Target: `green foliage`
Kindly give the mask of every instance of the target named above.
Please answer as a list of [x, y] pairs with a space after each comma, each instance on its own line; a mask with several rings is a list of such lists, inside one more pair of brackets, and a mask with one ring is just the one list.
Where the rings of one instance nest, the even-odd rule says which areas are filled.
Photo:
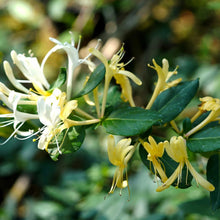
[[216, 151], [220, 149], [220, 125], [215, 125], [217, 126], [205, 128], [202, 130], [191, 136], [190, 137], [187, 141], [187, 145], [190, 150], [190, 151], [195, 152], [201, 153], [204, 152], [209, 152]]
[[113, 134], [115, 135], [132, 136], [137, 135], [143, 133], [149, 129], [151, 128], [151, 126], [161, 119], [161, 116], [155, 112], [150, 110], [146, 110], [138, 107], [124, 107], [126, 108], [121, 108], [113, 112], [106, 118], [103, 120], [102, 124], [105, 128], [107, 133]]
[[220, 154], [218, 153], [219, 154], [212, 155], [209, 159], [207, 166], [207, 177], [208, 181], [209, 181], [215, 186], [215, 190], [212, 192], [210, 192], [211, 203], [212, 205], [212, 210], [215, 211], [219, 208], [220, 208]]
[[185, 118], [183, 121], [182, 125], [183, 129], [183, 133], [187, 133], [188, 131], [192, 129], [192, 124], [190, 118]]
[[26, 113], [37, 114], [37, 106], [35, 105], [18, 105], [17, 108], [18, 111]]
[[[131, 197], [124, 189], [121, 198], [116, 191], [114, 195], [106, 196], [114, 173], [108, 164], [103, 144], [104, 135], [100, 125], [89, 128], [85, 139], [85, 127], [72, 128], [65, 134], [66, 130], [56, 137], [49, 146], [53, 159], [57, 160], [58, 156], [56, 138], [59, 144], [63, 143], [60, 150], [63, 154], [55, 164], [45, 153], [38, 150], [36, 144], [31, 141], [19, 141], [13, 138], [6, 144], [10, 146], [0, 146], [0, 184], [2, 200], [0, 210], [0, 219], [8, 220], [13, 219], [103, 219], [110, 220], [124, 219], [128, 220], [159, 219], [195, 219], [217, 220], [220, 216], [219, 209], [219, 139], [218, 135], [219, 127], [218, 122], [213, 122], [188, 138], [187, 143], [189, 158], [193, 160], [193, 152], [197, 152], [198, 163], [204, 151], [208, 159], [207, 174], [208, 180], [215, 185], [216, 190], [210, 194], [213, 212], [210, 208], [210, 202], [206, 193], [192, 183], [193, 186], [181, 191], [173, 187], [161, 193], [155, 193], [155, 185], [147, 174], [146, 168], [139, 163], [139, 157], [135, 156], [128, 169]], [[21, 0], [15, 1], [0, 1], [0, 61], [7, 59], [12, 48], [21, 53], [26, 53], [31, 47], [36, 55], [41, 59], [54, 44], [48, 42], [49, 37], [57, 37], [62, 41], [69, 41], [69, 30], [74, 33], [75, 42], [78, 42], [78, 35], [82, 35], [82, 47], [93, 39], [103, 37], [103, 44], [109, 45], [108, 38], [114, 36], [119, 42], [125, 42], [126, 48], [126, 57], [135, 57], [136, 62], [129, 65], [131, 71], [138, 71], [138, 77], [144, 80], [142, 90], [134, 86], [135, 103], [139, 106], [145, 106], [145, 98], [150, 98], [148, 92], [154, 81], [151, 74], [146, 75], [146, 63], [154, 57], [161, 59], [165, 57], [169, 58], [171, 66], [179, 65], [178, 73], [185, 80], [200, 78], [200, 86], [199, 95], [205, 94], [220, 97], [219, 88], [220, 82], [218, 62], [220, 58], [219, 27], [219, 11], [220, 5], [218, 1], [172, 1], [168, 3], [164, 1], [133, 1], [129, 0], [104, 2], [99, 0], [74, 2], [61, 0], [39, 1], [35, 0], [27, 1]], [[146, 127], [141, 119], [142, 109], [138, 114], [130, 112], [126, 118], [120, 121], [125, 112], [119, 109], [130, 104], [122, 102], [118, 87], [113, 87], [109, 89], [105, 114], [106, 118], [102, 118], [104, 128], [106, 123], [109, 130], [116, 129], [116, 134], [123, 134], [119, 121], [126, 128], [125, 136], [136, 135], [135, 127], [138, 128], [136, 140], [140, 137], [146, 139], [151, 133], [169, 139], [171, 134], [169, 122], [178, 116], [177, 125], [183, 125], [179, 134], [176, 130], [175, 135], [183, 135], [201, 122], [209, 113], [204, 114], [192, 124], [189, 118], [196, 105], [191, 109], [185, 108], [197, 91], [197, 81], [185, 82], [186, 90], [178, 91], [179, 85], [161, 93], [154, 104], [155, 111], [148, 113]], [[64, 67], [56, 80], [56, 73], [62, 61], [62, 56], [55, 56], [53, 61], [46, 69], [48, 82], [54, 82], [49, 91], [64, 86], [66, 79], [66, 71]], [[105, 73], [104, 69], [90, 75], [89, 81], [75, 97], [80, 97], [89, 93], [97, 86], [102, 85]], [[11, 196], [10, 192], [21, 192], [19, 188], [10, 190], [25, 172], [30, 182], [19, 201], [16, 196]], [[170, 176], [176, 164], [166, 154], [160, 159], [167, 169], [166, 174]], [[18, 105], [18, 110], [25, 113], [37, 113], [36, 106]], [[6, 138], [13, 133], [13, 125], [5, 127], [0, 127], [0, 135]], [[153, 168], [147, 159], [147, 152], [143, 151], [140, 156], [144, 157], [142, 160], [152, 172]], [[0, 70], [1, 82], [8, 83], [1, 64]], [[87, 106], [86, 110], [96, 117], [94, 106]], [[28, 122], [21, 130], [32, 127]], [[116, 119], [116, 125], [111, 124], [111, 119]], [[15, 77], [19, 78], [21, 74], [15, 71]], [[184, 186], [185, 170], [184, 168], [182, 181]], [[110, 118], [118, 111], [117, 118]], [[103, 94], [99, 94], [100, 106]], [[30, 84], [24, 84], [28, 88]], [[4, 118], [1, 122], [8, 120]], [[184, 114], [179, 114], [184, 110]]]
[[61, 132], [57, 137], [55, 136], [54, 138], [48, 146], [48, 152], [50, 156], [54, 161], [58, 160], [58, 155], [59, 157], [60, 153], [64, 154], [67, 154], [75, 152], [80, 148], [82, 144], [85, 137], [85, 127], [81, 126], [78, 126], [75, 128], [76, 127], [72, 127]]
[[105, 76], [105, 69], [104, 64], [100, 64], [100, 65], [96, 67], [96, 68], [91, 74], [84, 88], [76, 95], [73, 97], [77, 98], [87, 94], [90, 92], [99, 85]]
[[162, 115], [162, 121], [159, 123], [163, 124], [172, 120], [176, 118], [185, 108], [195, 95], [198, 89], [199, 85], [199, 79], [191, 81], [185, 82], [184, 82], [174, 87], [172, 87], [166, 90], [159, 95], [158, 96], [155, 101], [151, 109], [156, 111], [160, 114]]
[[66, 68], [62, 68], [61, 67], [60, 72], [56, 80], [53, 84], [51, 84], [49, 91], [51, 92], [56, 88], [60, 88], [66, 81], [67, 74], [66, 72]]

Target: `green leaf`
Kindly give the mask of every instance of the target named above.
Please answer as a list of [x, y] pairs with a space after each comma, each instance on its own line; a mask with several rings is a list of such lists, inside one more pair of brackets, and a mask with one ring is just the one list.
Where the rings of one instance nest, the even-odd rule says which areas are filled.
[[212, 210], [214, 210], [214, 211], [219, 208], [220, 208], [220, 154], [218, 153], [219, 154], [212, 155], [209, 160], [207, 166], [207, 180], [215, 186], [215, 190], [211, 192], [210, 193], [211, 202], [212, 206]]
[[[185, 202], [181, 204], [180, 205], [179, 207], [181, 214], [185, 216], [186, 218], [183, 219], [187, 219], [187, 217], [191, 215], [188, 214], [198, 214], [196, 218], [193, 219], [202, 219], [203, 217], [209, 219], [219, 219], [220, 215], [220, 212], [217, 210], [214, 214], [210, 207], [210, 202], [208, 197], [204, 197], [198, 199]], [[207, 216], [211, 217], [212, 218], [204, 217]], [[178, 218], [173, 218], [176, 219], [180, 219]]]
[[103, 79], [105, 75], [105, 68], [104, 64], [100, 64], [91, 74], [88, 81], [85, 86], [78, 94], [73, 97], [76, 98], [77, 98], [89, 93], [90, 92], [100, 84]]
[[106, 117], [116, 109], [122, 108], [125, 107], [129, 107], [129, 103], [128, 102], [124, 102], [121, 98], [121, 92], [117, 89], [120, 87], [116, 86], [111, 86], [108, 91], [106, 106], [105, 111], [105, 115]]
[[151, 109], [156, 111], [162, 115], [162, 120], [161, 124], [163, 124], [167, 122], [169, 122], [174, 119], [180, 114], [195, 95], [199, 86], [199, 81], [197, 78], [196, 80], [190, 81], [185, 82], [181, 83], [174, 87], [172, 87], [159, 94], [154, 103]]
[[66, 130], [62, 131], [60, 135], [53, 139], [51, 143], [48, 146], [48, 152], [51, 158], [56, 161], [57, 159], [58, 161], [58, 157], [60, 154], [57, 144], [57, 142], [60, 148], [60, 151], [64, 154], [72, 153], [78, 150], [81, 146], [85, 137], [85, 130], [84, 126], [75, 126], [77, 127], [72, 127], [68, 130]]
[[142, 108], [136, 107], [126, 107], [117, 110], [113, 112], [104, 120], [102, 125], [106, 128], [106, 132], [112, 134], [117, 135], [128, 136], [132, 136], [140, 134], [146, 131], [161, 118], [160, 114], [150, 110], [146, 110]]
[[205, 128], [191, 136], [190, 137], [187, 141], [187, 147], [188, 147], [190, 151], [195, 152], [200, 152], [198, 153], [204, 152], [208, 152], [215, 151], [220, 149], [220, 125], [217, 125], [217, 126]]
[[21, 112], [33, 114], [37, 114], [37, 106], [35, 105], [18, 105], [17, 108], [17, 110]]
[[[166, 152], [164, 152], [163, 156], [160, 158], [159, 158], [166, 174], [168, 178], [171, 176], [176, 169], [179, 164], [170, 158]], [[187, 170], [186, 166], [185, 165], [182, 171], [182, 176], [180, 181], [178, 185], [178, 188], [187, 188], [191, 186], [192, 176]], [[154, 174], [155, 174], [155, 172], [152, 164], [147, 158], [148, 154], [144, 147], [140, 146], [139, 151], [140, 156], [142, 161], [147, 168]], [[177, 186], [177, 180], [171, 185], [176, 186]]]
[[62, 68], [61, 67], [60, 72], [56, 80], [50, 87], [49, 91], [52, 91], [56, 88], [60, 88], [66, 81], [67, 74], [66, 72], [66, 68]]
[[183, 121], [183, 125], [182, 123], [183, 129], [183, 134], [187, 133], [188, 131], [192, 129], [192, 124], [190, 118], [185, 118]]

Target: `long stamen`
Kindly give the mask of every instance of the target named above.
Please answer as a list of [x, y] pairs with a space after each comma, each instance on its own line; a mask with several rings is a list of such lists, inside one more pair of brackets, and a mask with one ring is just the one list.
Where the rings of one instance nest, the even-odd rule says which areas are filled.
[[14, 131], [7, 139], [5, 139], [7, 140], [2, 143], [0, 143], [0, 145], [3, 145], [7, 143], [16, 133], [16, 132], [19, 130], [20, 126], [21, 128], [24, 123], [23, 121]]

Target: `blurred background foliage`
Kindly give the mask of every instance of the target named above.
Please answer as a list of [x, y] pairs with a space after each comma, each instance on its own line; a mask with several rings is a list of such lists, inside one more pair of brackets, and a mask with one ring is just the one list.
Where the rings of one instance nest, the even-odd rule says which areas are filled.
[[[2, 65], [4, 59], [11, 61], [9, 52], [13, 49], [20, 53], [26, 53], [30, 49], [41, 60], [49, 49], [54, 45], [48, 38], [53, 37], [63, 42], [70, 40], [69, 30], [73, 32], [77, 43], [81, 34], [82, 38], [80, 54], [84, 56], [87, 52], [87, 48], [95, 45], [98, 39], [102, 39], [103, 52], [109, 59], [124, 41], [126, 53], [124, 61], [128, 61], [132, 57], [136, 58], [127, 68], [132, 71], [143, 80], [143, 87], [135, 87], [134, 94], [137, 105], [142, 106], [146, 104], [152, 91], [156, 75], [147, 65], [154, 57], [159, 64], [164, 57], [169, 60], [172, 69], [179, 64], [179, 74], [185, 79], [200, 78], [200, 95], [210, 95], [220, 98], [220, 76], [219, 72], [220, 48], [220, 0], [214, 0], [100, 0], [0, 0], [0, 76], [2, 82], [7, 83]], [[130, 198], [125, 188], [120, 197], [117, 189], [113, 195], [107, 195], [111, 183], [115, 168], [109, 164], [106, 151], [106, 136], [100, 128], [95, 132], [91, 131], [87, 136], [80, 150], [74, 154], [64, 155], [56, 162], [52, 161], [46, 153], [38, 150], [36, 144], [30, 140], [22, 141], [12, 139], [5, 145], [0, 147], [0, 196], [1, 200], [0, 219], [34, 219], [96, 219], [101, 220], [128, 219], [146, 219], [153, 220], [172, 219], [203, 220], [220, 218], [220, 211], [210, 212], [209, 205], [208, 193], [195, 185], [185, 190], [171, 188], [161, 193], [155, 193], [156, 185], [153, 181], [148, 170], [140, 163], [138, 152], [132, 159], [129, 169]], [[65, 59], [61, 54], [56, 54], [47, 64], [47, 76], [50, 82], [55, 79]], [[198, 167], [202, 167], [205, 160], [199, 159]], [[1, 138], [2, 143], [5, 138]]]

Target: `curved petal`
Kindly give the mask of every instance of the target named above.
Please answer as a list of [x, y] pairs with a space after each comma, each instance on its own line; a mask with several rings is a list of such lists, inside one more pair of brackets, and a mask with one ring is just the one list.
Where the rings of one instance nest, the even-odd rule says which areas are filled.
[[29, 93], [31, 92], [20, 83], [18, 81], [14, 76], [12, 69], [10, 65], [7, 61], [4, 61], [3, 64], [6, 75], [14, 87], [28, 94]]
[[142, 85], [142, 81], [131, 72], [124, 70], [120, 70], [119, 69], [118, 74], [120, 74], [124, 75], [128, 77], [138, 85]]
[[175, 171], [173, 173], [166, 181], [167, 182], [165, 182], [155, 190], [158, 192], [160, 192], [170, 187], [171, 184], [180, 176], [182, 169], [181, 170], [182, 165], [180, 164], [179, 164]]
[[199, 184], [204, 188], [209, 191], [214, 191], [215, 189], [215, 187], [209, 182], [205, 179], [196, 171], [188, 160], [187, 159], [186, 164], [187, 166], [192, 175], [195, 179], [197, 183], [198, 184]]

